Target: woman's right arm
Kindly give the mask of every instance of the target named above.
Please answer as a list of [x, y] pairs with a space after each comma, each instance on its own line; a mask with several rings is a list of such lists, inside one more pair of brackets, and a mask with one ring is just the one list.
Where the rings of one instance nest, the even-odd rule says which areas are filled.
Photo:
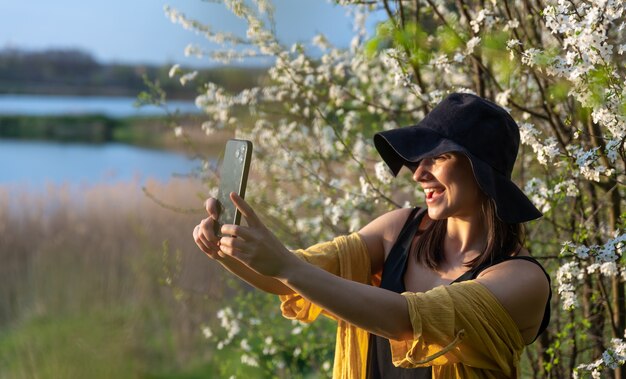
[[285, 295], [292, 294], [295, 292], [280, 281], [274, 278], [262, 275], [258, 273], [239, 261], [225, 254], [220, 251], [219, 242], [220, 238], [214, 234], [214, 228], [218, 216], [216, 199], [210, 198], [205, 203], [205, 207], [209, 216], [201, 221], [194, 229], [193, 234], [194, 240], [198, 246], [208, 257], [217, 261], [229, 271], [251, 285], [266, 292], [272, 293], [278, 295]]
[[[294, 294], [293, 290], [278, 280], [258, 273], [239, 261], [221, 252], [219, 246], [219, 239], [214, 232], [214, 225], [218, 217], [217, 206], [217, 199], [210, 198], [204, 203], [208, 216], [197, 225], [193, 233], [194, 239], [199, 248], [210, 258], [215, 260], [222, 264], [226, 269], [251, 285], [266, 292], [281, 295]], [[389, 252], [412, 209], [402, 208], [385, 213], [364, 226], [358, 233], [363, 240], [370, 255], [372, 276], [381, 272], [388, 252]]]

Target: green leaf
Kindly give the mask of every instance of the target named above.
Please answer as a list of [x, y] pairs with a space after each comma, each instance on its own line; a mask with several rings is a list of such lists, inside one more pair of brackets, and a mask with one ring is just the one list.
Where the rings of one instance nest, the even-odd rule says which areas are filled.
[[552, 84], [548, 88], [548, 92], [551, 98], [556, 101], [564, 101], [568, 98], [568, 94], [571, 88], [570, 82], [564, 80], [560, 80]]
[[448, 54], [451, 54], [457, 51], [464, 45], [464, 41], [457, 35], [455, 31], [450, 28], [446, 26], [438, 28], [438, 38], [440, 46], [440, 50]]

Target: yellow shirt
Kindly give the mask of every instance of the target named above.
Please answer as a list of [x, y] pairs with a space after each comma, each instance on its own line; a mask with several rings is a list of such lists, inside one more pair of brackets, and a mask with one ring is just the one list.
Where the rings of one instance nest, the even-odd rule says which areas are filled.
[[[423, 293], [402, 293], [407, 301], [414, 335], [412, 340], [402, 341], [390, 340], [393, 364], [402, 367], [433, 366], [433, 378], [517, 378], [519, 362], [524, 343], [518, 328], [508, 313], [490, 291], [478, 282], [471, 280], [464, 282], [435, 288]], [[280, 297], [283, 317], [312, 323], [321, 313], [338, 321], [333, 374], [334, 379], [365, 379], [369, 333], [336, 317], [297, 294]], [[332, 241], [318, 244], [306, 249], [293, 252], [302, 259], [340, 277], [366, 284], [372, 284], [370, 258], [365, 245], [357, 233], [338, 237]]]

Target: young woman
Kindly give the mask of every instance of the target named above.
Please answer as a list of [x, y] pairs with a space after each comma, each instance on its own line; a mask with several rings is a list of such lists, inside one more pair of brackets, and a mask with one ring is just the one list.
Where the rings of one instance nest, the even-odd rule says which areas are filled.
[[378, 133], [374, 138], [376, 148], [395, 176], [404, 165], [412, 170], [415, 181], [425, 192], [426, 208], [398, 209], [382, 215], [357, 232], [292, 253], [269, 231], [247, 203], [233, 193], [230, 198], [247, 220], [248, 226], [224, 225], [221, 230], [224, 236], [219, 239], [213, 232], [213, 223], [217, 216], [215, 198], [206, 201], [208, 216], [193, 230], [194, 239], [201, 250], [235, 274], [260, 289], [280, 295], [282, 312], [287, 317], [310, 322], [323, 313], [338, 320], [338, 327], [333, 378], [509, 378], [518, 376], [520, 353], [547, 327], [551, 293], [548, 275], [523, 247], [523, 222], [538, 218], [542, 215], [510, 179], [519, 144], [518, 127], [505, 110], [489, 101], [471, 94], [450, 94], [417, 125]]

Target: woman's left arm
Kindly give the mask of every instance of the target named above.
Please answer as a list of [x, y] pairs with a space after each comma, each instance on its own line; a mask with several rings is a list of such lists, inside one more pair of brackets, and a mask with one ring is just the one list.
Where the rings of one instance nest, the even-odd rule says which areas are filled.
[[294, 255], [263, 224], [250, 206], [240, 197], [232, 192], [231, 199], [247, 221], [248, 226], [224, 225], [221, 231], [225, 236], [220, 241], [220, 248], [223, 253], [231, 256], [263, 275], [275, 277], [304, 297], [317, 304], [336, 316], [372, 333], [391, 339], [410, 339], [414, 335], [406, 301], [402, 295], [383, 289], [343, 279], [305, 262]]
[[488, 289], [507, 311], [518, 327], [526, 343], [532, 342], [536, 336], [543, 318], [550, 291], [550, 285], [546, 276], [543, 271], [537, 264], [523, 260], [508, 260], [483, 271], [476, 281], [482, 284]]

